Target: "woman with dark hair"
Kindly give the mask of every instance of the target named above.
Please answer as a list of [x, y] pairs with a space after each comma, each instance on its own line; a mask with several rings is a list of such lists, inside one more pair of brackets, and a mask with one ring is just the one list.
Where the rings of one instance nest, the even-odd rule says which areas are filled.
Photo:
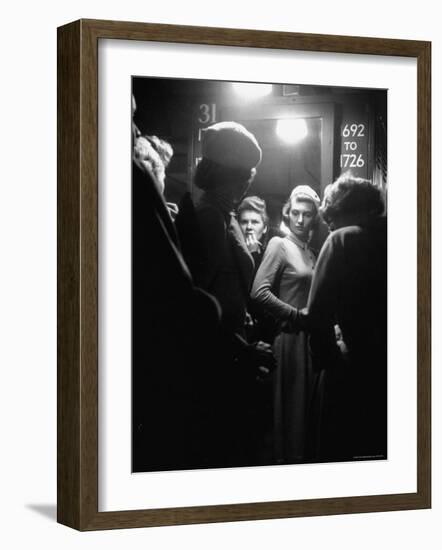
[[[321, 392], [318, 385], [318, 403], [323, 401], [322, 422], [316, 449], [317, 457], [324, 460], [339, 460], [369, 458], [386, 458], [386, 433], [387, 315], [387, 227], [382, 192], [369, 181], [346, 174], [327, 188], [320, 212], [333, 231], [326, 240], [319, 256], [308, 300], [308, 323], [311, 334], [311, 350], [316, 371], [321, 373]], [[336, 327], [342, 336], [336, 341]]]
[[261, 159], [261, 150], [254, 136], [242, 126], [233, 122], [222, 122], [214, 125], [204, 130], [202, 146], [203, 157], [197, 167], [194, 180], [195, 185], [202, 190], [203, 194], [195, 210], [202, 246], [199, 264], [193, 267], [195, 279], [201, 287], [213, 294], [218, 299], [223, 311], [223, 325], [233, 346], [240, 345], [235, 335], [243, 334], [247, 300], [252, 280], [254, 268], [254, 261], [247, 247], [236, 217], [234, 211], [247, 191], [256, 173], [256, 167]]
[[275, 237], [270, 240], [254, 282], [251, 296], [256, 305], [275, 318], [279, 326], [279, 333], [274, 342], [274, 351], [277, 362], [274, 384], [274, 427], [276, 460], [281, 463], [303, 462], [305, 455], [305, 442], [309, 399], [313, 382], [313, 376], [309, 355], [307, 335], [302, 329], [300, 310], [306, 307], [315, 263], [315, 255], [309, 247], [309, 238], [317, 217], [320, 200], [315, 191], [309, 186], [301, 185], [294, 188], [288, 201], [283, 208], [283, 220], [290, 232], [285, 238]]
[[[261, 160], [261, 149], [255, 137], [243, 126], [234, 122], [220, 122], [203, 130], [202, 147], [202, 159], [197, 167], [194, 182], [204, 193], [195, 209], [195, 218], [200, 241], [200, 254], [189, 263], [197, 284], [216, 298], [222, 309], [221, 327], [222, 337], [220, 349], [214, 350], [213, 364], [207, 367], [216, 370], [213, 395], [214, 403], [214, 466], [251, 464], [257, 456], [248, 439], [248, 428], [253, 419], [254, 408], [250, 403], [249, 394], [257, 376], [261, 370], [270, 371], [274, 365], [274, 359], [269, 345], [262, 342], [250, 343], [246, 341], [245, 326], [247, 305], [254, 272], [254, 261], [249, 251], [234, 212], [247, 191], [256, 173], [256, 167]], [[178, 225], [184, 225], [181, 218]]]

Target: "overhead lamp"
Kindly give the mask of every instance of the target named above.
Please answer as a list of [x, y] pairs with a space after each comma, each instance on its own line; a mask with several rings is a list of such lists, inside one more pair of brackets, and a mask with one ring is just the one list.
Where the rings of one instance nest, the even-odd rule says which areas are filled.
[[237, 95], [244, 99], [254, 100], [269, 95], [272, 91], [272, 85], [263, 83], [232, 83], [233, 89]]

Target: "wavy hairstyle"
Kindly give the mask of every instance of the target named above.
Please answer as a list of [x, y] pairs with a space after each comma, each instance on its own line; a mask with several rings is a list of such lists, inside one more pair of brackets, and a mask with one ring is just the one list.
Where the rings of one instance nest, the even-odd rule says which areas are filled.
[[244, 198], [238, 207], [237, 214], [239, 219], [242, 211], [253, 211], [259, 214], [261, 217], [265, 226], [267, 227], [269, 219], [266, 208], [266, 204], [264, 200], [257, 196], [249, 196]]
[[[292, 203], [294, 199], [295, 199], [301, 202], [308, 202], [312, 204], [315, 208], [315, 218], [312, 225], [312, 229], [316, 227], [319, 220], [318, 212], [319, 202], [319, 198], [314, 190], [308, 186], [301, 185], [303, 186], [296, 186], [292, 191], [288, 199], [284, 205], [282, 209], [282, 220], [287, 229], [290, 227], [290, 212], [292, 207]], [[302, 190], [305, 188], [305, 192]]]
[[385, 206], [381, 190], [377, 187], [369, 180], [361, 178], [355, 177], [350, 173], [345, 173], [338, 178], [335, 182], [327, 187], [324, 193], [324, 198], [319, 210], [322, 217], [327, 224], [334, 224], [344, 221], [351, 224], [365, 221], [379, 216], [384, 212]]

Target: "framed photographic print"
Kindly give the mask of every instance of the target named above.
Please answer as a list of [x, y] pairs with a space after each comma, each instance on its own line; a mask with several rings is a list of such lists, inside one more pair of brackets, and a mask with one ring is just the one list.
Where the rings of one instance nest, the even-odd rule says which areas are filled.
[[431, 505], [430, 444], [430, 104], [430, 42], [316, 35], [89, 20], [80, 20], [58, 29], [58, 521], [80, 530], [87, 530], [427, 508]]

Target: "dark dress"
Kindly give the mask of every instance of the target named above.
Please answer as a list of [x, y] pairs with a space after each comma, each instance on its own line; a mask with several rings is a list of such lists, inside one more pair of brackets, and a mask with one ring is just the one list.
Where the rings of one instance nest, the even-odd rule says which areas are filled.
[[[386, 219], [381, 217], [366, 225], [345, 227], [337, 230], [329, 235], [319, 255], [308, 303], [312, 353], [315, 367], [321, 374], [322, 381], [317, 390], [317, 410], [320, 422], [314, 447], [318, 458], [324, 460], [339, 460], [387, 457], [387, 230]], [[348, 352], [344, 360], [336, 344], [334, 324], [339, 325]]]

